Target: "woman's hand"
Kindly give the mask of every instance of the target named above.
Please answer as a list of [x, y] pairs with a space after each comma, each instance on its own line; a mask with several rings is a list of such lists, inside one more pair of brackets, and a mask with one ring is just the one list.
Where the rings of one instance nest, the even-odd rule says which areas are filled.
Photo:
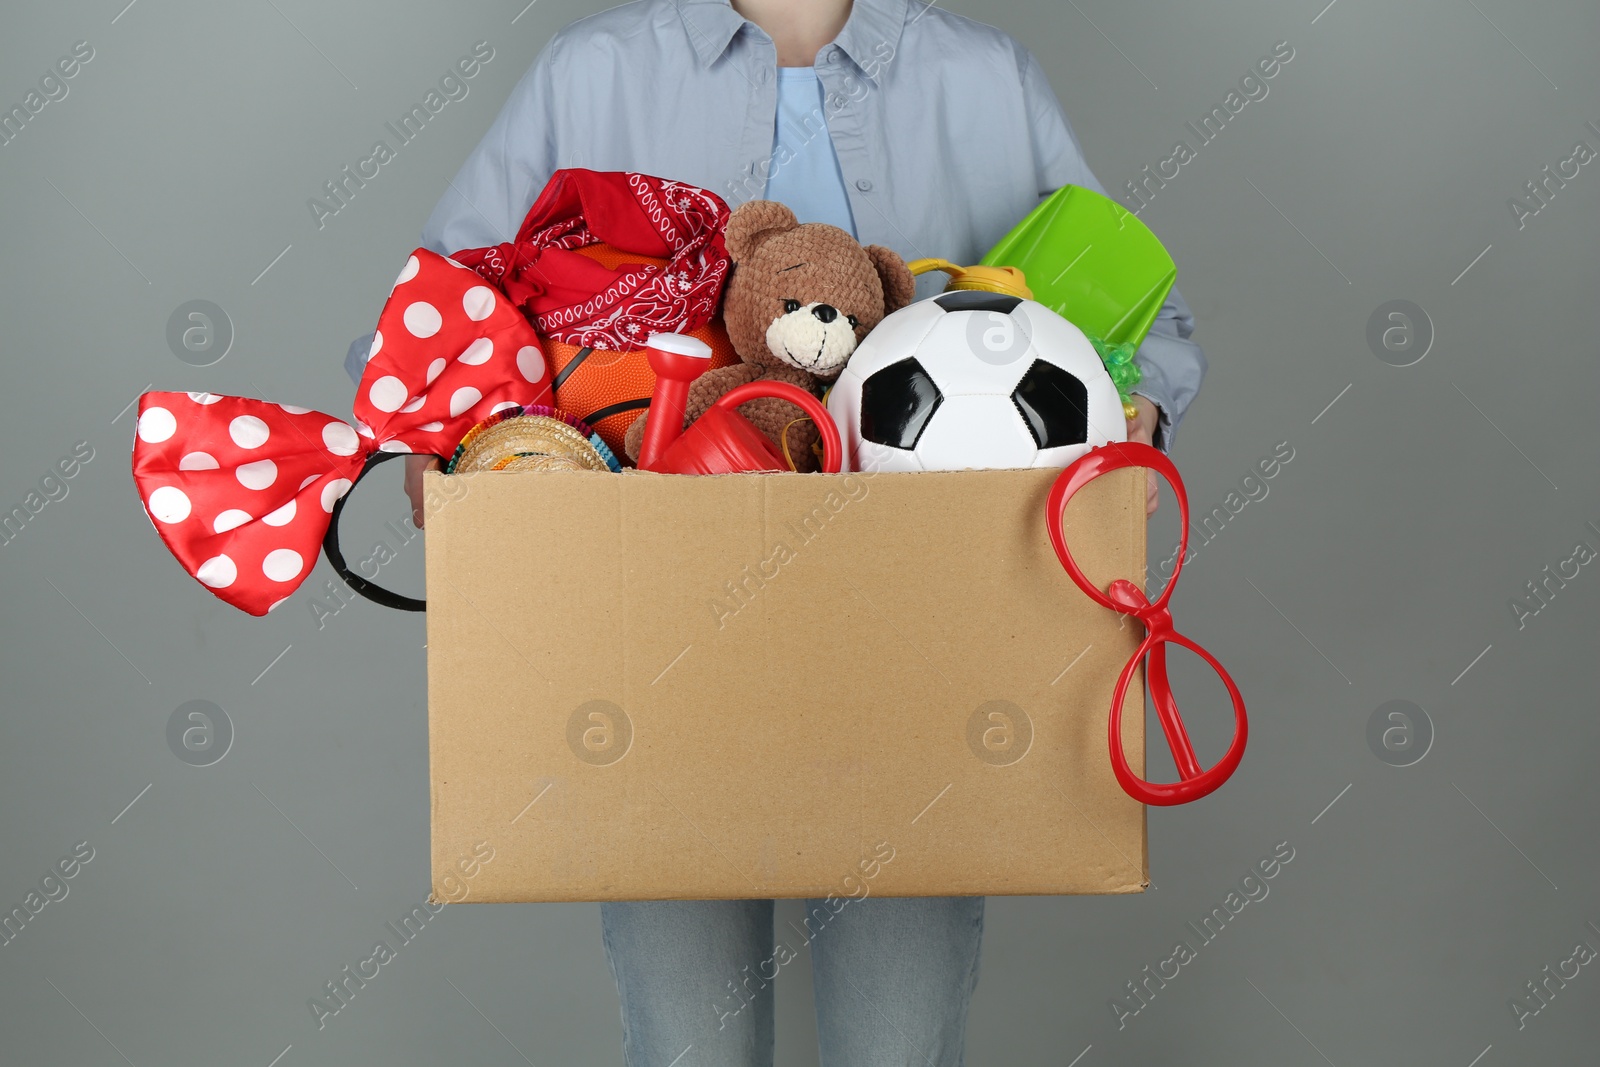
[[442, 462], [437, 456], [427, 455], [410, 455], [405, 457], [404, 489], [412, 505], [412, 522], [418, 529], [422, 528], [424, 523], [423, 504], [423, 476], [426, 471], [442, 469]]
[[[1144, 396], [1136, 394], [1131, 398], [1138, 410], [1137, 416], [1127, 419], [1127, 439], [1153, 446], [1153, 436], [1158, 423], [1159, 413], [1155, 405]], [[1158, 478], [1154, 471], [1147, 471], [1147, 518], [1156, 512], [1158, 505]]]

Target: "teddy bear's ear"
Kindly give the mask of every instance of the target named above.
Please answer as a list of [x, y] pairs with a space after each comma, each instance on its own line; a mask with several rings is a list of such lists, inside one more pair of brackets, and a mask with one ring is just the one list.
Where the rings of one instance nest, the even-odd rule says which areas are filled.
[[767, 239], [775, 234], [796, 228], [799, 222], [791, 209], [780, 202], [765, 200], [751, 200], [740, 205], [732, 211], [726, 225], [724, 237], [725, 246], [732, 260], [737, 263], [746, 259]]
[[867, 245], [865, 249], [881, 280], [885, 297], [885, 315], [889, 314], [909, 304], [915, 296], [915, 278], [901, 257], [891, 249], [876, 245]]

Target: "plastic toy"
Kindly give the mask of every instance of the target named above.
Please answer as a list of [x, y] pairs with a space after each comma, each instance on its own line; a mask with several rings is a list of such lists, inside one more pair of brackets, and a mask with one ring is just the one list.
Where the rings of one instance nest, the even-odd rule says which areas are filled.
[[979, 265], [963, 267], [946, 260], [934, 258], [912, 260], [907, 266], [914, 276], [934, 270], [943, 271], [950, 275], [944, 291], [963, 291], [970, 290], [1001, 293], [1033, 300], [1033, 293], [1027, 283], [1025, 274], [1019, 267]]
[[[743, 364], [709, 371], [692, 383], [685, 406], [690, 419], [702, 416], [719, 397], [738, 386], [755, 381], [783, 382], [812, 395], [820, 383], [834, 378], [862, 340], [888, 314], [904, 306], [914, 296], [915, 280], [898, 254], [879, 246], [862, 246], [844, 230], [825, 224], [799, 224], [790, 208], [773, 201], [749, 201], [731, 212], [723, 239], [735, 265], [723, 295], [722, 319]], [[794, 404], [768, 395], [743, 406], [742, 414], [794, 461], [795, 470], [808, 471], [817, 466], [811, 447], [819, 431]], [[646, 427], [657, 417], [654, 413], [634, 425], [625, 446], [637, 460]]]
[[[140, 397], [131, 468], [145, 511], [165, 544], [186, 570], [222, 600], [259, 617], [288, 598], [313, 570], [317, 551], [330, 532], [333, 513], [350, 490], [375, 464], [409, 452], [450, 457], [469, 429], [497, 411], [550, 401], [550, 376], [538, 338], [523, 314], [477, 275], [427, 250], [412, 253], [385, 305], [353, 407], [354, 425], [308, 408], [200, 392], [149, 392]], [[391, 606], [416, 608], [420, 603], [385, 593]], [[341, 569], [335, 542], [328, 556]], [[350, 583], [366, 595], [365, 580]]]
[[[1244, 700], [1231, 676], [1209, 652], [1174, 629], [1169, 603], [1185, 558], [1189, 525], [1187, 495], [1180, 475], [1165, 454], [1143, 443], [1128, 442], [1096, 448], [1067, 467], [1055, 481], [1047, 501], [1047, 528], [1053, 548], [1074, 583], [1094, 601], [1120, 614], [1135, 616], [1148, 631], [1119, 677], [1113, 693], [1108, 724], [1108, 740], [1113, 771], [1124, 791], [1144, 804], [1164, 806], [1186, 803], [1210, 794], [1231, 776], [1242, 759], [1249, 734]], [[1066, 505], [1076, 492], [1101, 475], [1127, 467], [1145, 467], [1157, 472], [1170, 484], [1179, 505], [1181, 529], [1178, 562], [1162, 594], [1152, 603], [1137, 585], [1125, 579], [1116, 579], [1102, 592], [1077, 565], [1066, 543], [1062, 522]], [[1212, 768], [1202, 770], [1176, 705], [1167, 674], [1165, 653], [1168, 642], [1193, 651], [1218, 674], [1228, 693], [1234, 709], [1236, 731], [1225, 755]], [[1171, 749], [1180, 779], [1174, 783], [1152, 783], [1138, 777], [1131, 769], [1122, 744], [1122, 704], [1138, 667], [1148, 658], [1148, 686], [1164, 734]]]
[[1094, 346], [1077, 327], [1038, 302], [1016, 295], [1019, 278], [1005, 282], [1013, 292], [961, 288], [915, 303], [887, 317], [863, 342], [828, 395], [828, 409], [845, 437], [849, 469], [881, 471], [1064, 466], [1100, 443], [1126, 440], [1126, 426], [1118, 391]]
[[835, 474], [841, 467], [840, 437], [821, 402], [808, 392], [782, 381], [751, 381], [738, 386], [722, 395], [684, 431], [681, 427], [692, 384], [708, 371], [711, 352], [703, 342], [685, 335], [663, 334], [652, 337], [647, 347], [657, 383], [650, 410], [656, 414], [643, 428], [638, 460], [639, 468], [662, 473], [693, 474], [717, 474], [789, 470], [791, 465], [766, 436], [736, 410], [742, 404], [767, 397], [799, 406], [820, 430], [824, 453], [823, 470]]
[[1144, 339], [1176, 277], [1176, 267], [1156, 236], [1121, 204], [1088, 188], [1068, 185], [1057, 190], [1024, 218], [981, 259], [984, 266], [1016, 266], [1028, 279], [1035, 299], [1063, 316], [1088, 335], [1112, 346], [1130, 344], [1135, 348]]

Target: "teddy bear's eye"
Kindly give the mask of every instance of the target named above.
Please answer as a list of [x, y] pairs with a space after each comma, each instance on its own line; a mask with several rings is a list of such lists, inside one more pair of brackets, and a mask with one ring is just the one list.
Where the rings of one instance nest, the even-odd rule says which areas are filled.
[[801, 303], [797, 300], [791, 298], [783, 300], [783, 305], [785, 313], [793, 313], [801, 309]]
[[846, 316], [851, 329], [859, 328], [859, 320], [854, 315]]

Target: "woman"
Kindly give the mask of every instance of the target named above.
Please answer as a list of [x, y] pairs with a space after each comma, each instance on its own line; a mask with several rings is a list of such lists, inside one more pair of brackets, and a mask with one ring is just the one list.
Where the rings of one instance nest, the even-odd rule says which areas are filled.
[[[1102, 192], [1036, 59], [1002, 31], [911, 0], [638, 0], [574, 22], [554, 36], [519, 84], [428, 220], [422, 244], [441, 253], [508, 242], [553, 171], [565, 167], [638, 171], [708, 187], [733, 205], [755, 197], [783, 200], [803, 222], [825, 221], [904, 255], [974, 262], [1046, 195], [1068, 182]], [[773, 1054], [773, 905], [771, 900], [614, 902], [601, 904], [605, 948], [621, 1001], [626, 1059], [632, 1067], [771, 1065]], [[966, 1013], [978, 973], [984, 898], [868, 898], [852, 902], [809, 939], [823, 1067], [962, 1064]], [[1128, 436], [1166, 449], [1205, 372], [1205, 355], [1189, 340], [1194, 318], [1174, 289], [1137, 356], [1143, 373]], [[421, 526], [421, 472], [438, 461], [408, 457], [406, 487]], [[360, 340], [346, 362], [356, 378], [368, 343]]]

